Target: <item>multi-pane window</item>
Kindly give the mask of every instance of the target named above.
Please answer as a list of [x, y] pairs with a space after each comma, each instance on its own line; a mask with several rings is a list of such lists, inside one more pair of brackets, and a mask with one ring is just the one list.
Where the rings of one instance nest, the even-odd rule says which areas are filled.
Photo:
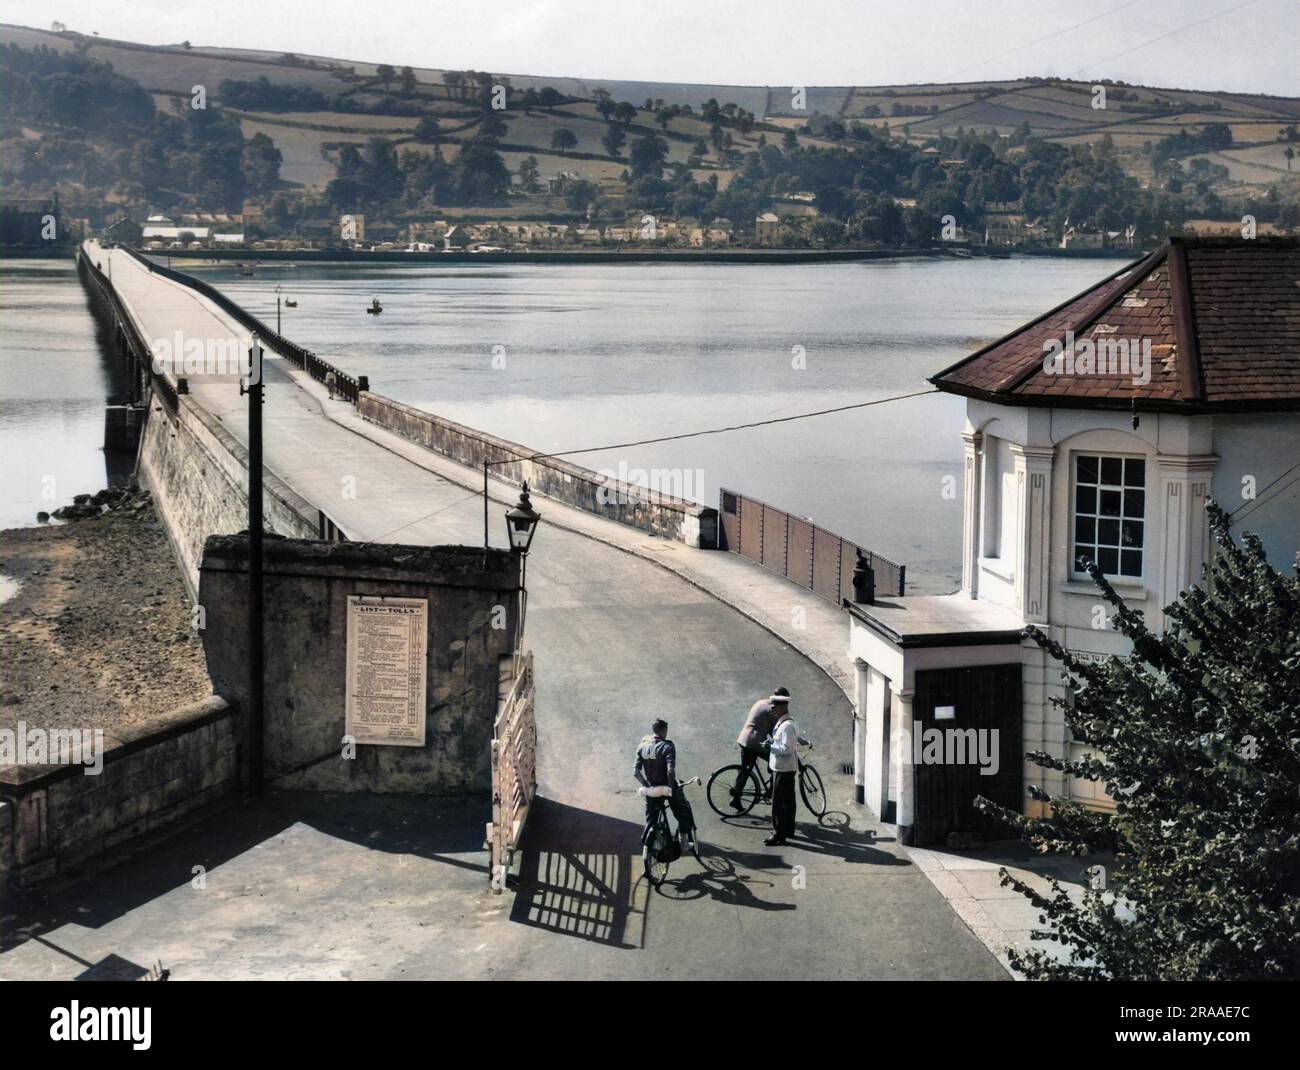
[[1075, 476], [1074, 543], [1074, 572], [1085, 572], [1084, 562], [1092, 559], [1107, 576], [1141, 577], [1142, 573], [1142, 554], [1144, 543], [1145, 494], [1145, 461], [1141, 459], [1083, 455], [1076, 455]]

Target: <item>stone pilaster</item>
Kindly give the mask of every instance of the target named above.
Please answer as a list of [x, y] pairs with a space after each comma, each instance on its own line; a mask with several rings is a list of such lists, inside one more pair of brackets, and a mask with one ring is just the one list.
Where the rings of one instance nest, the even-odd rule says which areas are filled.
[[866, 721], [870, 713], [869, 705], [870, 693], [870, 666], [862, 658], [855, 658], [853, 739], [855, 802], [861, 804], [865, 802], [864, 784], [869, 756], [866, 749], [866, 743], [868, 736]]
[[979, 432], [964, 432], [962, 436], [964, 445], [963, 478], [963, 517], [962, 590], [972, 598], [978, 597], [978, 559], [981, 549], [981, 511], [983, 468], [983, 435]]
[[913, 757], [913, 705], [914, 691], [909, 689], [893, 692], [891, 706], [891, 753], [892, 779], [896, 787], [896, 805], [894, 821], [898, 828], [899, 843], [910, 844], [912, 840], [912, 829], [915, 819], [915, 789]]
[[1047, 623], [1050, 576], [1051, 533], [1050, 529], [1052, 477], [1055, 448], [1030, 446], [1012, 443], [1010, 447], [1013, 459], [1016, 484], [1016, 511], [1017, 537], [1015, 551], [1015, 579], [1016, 607], [1028, 622]]
[[1208, 519], [1204, 509], [1218, 457], [1209, 454], [1188, 456], [1158, 456], [1157, 465], [1159, 473], [1158, 496], [1154, 502], [1148, 496], [1148, 522], [1160, 515], [1163, 535], [1159, 573], [1147, 569], [1147, 579], [1158, 588], [1160, 607], [1173, 602], [1181, 591], [1201, 580], [1201, 566], [1208, 560], [1210, 539]]

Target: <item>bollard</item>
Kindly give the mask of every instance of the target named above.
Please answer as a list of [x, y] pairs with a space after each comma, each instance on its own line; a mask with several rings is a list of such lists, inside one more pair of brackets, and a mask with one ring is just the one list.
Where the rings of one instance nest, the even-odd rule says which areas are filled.
[[868, 562], [862, 550], [858, 548], [856, 562], [852, 576], [852, 582], [854, 593], [854, 602], [860, 604], [873, 604], [875, 599], [875, 581], [874, 570]]

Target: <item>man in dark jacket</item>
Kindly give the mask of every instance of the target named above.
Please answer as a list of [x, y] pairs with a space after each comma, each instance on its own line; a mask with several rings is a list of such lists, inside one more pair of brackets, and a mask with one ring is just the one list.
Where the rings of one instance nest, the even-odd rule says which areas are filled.
[[[788, 706], [790, 695], [786, 687], [778, 687], [768, 698], [760, 699], [751, 708], [737, 740], [741, 750], [741, 764], [750, 774], [754, 792], [760, 788], [757, 776], [752, 772], [757, 758], [768, 758], [768, 746], [766, 742], [779, 712]], [[740, 777], [731, 792], [731, 807], [739, 812], [745, 808], [739, 796], [747, 778]]]
[[[679, 836], [690, 839], [693, 847], [695, 840], [695, 829], [692, 810], [677, 779], [675, 745], [667, 737], [668, 723], [658, 718], [652, 725], [652, 734], [643, 738], [638, 745], [634, 767], [634, 777], [644, 787], [671, 786], [673, 790], [668, 802], [677, 820]], [[642, 842], [648, 834], [663, 800], [655, 797], [646, 797], [646, 820]]]

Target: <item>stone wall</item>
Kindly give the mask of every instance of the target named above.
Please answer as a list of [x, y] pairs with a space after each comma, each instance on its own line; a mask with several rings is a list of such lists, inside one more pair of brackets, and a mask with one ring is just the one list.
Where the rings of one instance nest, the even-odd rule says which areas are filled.
[[[323, 791], [363, 791], [459, 796], [488, 793], [490, 787], [490, 747], [497, 706], [500, 662], [514, 650], [520, 560], [510, 552], [457, 546], [421, 547], [270, 539], [264, 545], [265, 639], [264, 744], [265, 780], [271, 787]], [[354, 756], [344, 756], [348, 598], [351, 594], [428, 599], [425, 734], [424, 747], [357, 745]], [[200, 601], [205, 611], [204, 647], [214, 691], [246, 709], [248, 651], [246, 535], [208, 539], [201, 570]], [[251, 727], [241, 724], [241, 739]]]
[[558, 458], [531, 459], [536, 451], [456, 423], [368, 391], [358, 395], [357, 410], [366, 419], [457, 462], [481, 470], [484, 461], [520, 458], [505, 464], [493, 464], [491, 475], [518, 485], [525, 481], [539, 494], [596, 515], [696, 547], [713, 549], [717, 546], [717, 509], [613, 479]]
[[[174, 411], [161, 399], [155, 396], [146, 424], [137, 471], [138, 481], [152, 492], [155, 506], [174, 548], [191, 593], [197, 592], [204, 542], [209, 536], [247, 530], [248, 455], [246, 447], [199, 405], [182, 394]], [[315, 538], [320, 534], [320, 511], [268, 471], [264, 475], [264, 514], [266, 531], [290, 537]]]
[[11, 878], [21, 885], [33, 884], [96, 862], [98, 857], [171, 825], [179, 819], [234, 792], [236, 785], [235, 712], [220, 698], [212, 697], [174, 711], [166, 725], [141, 737], [116, 745], [106, 752], [101, 773], [87, 776], [82, 765], [57, 766], [17, 783], [0, 784], [0, 883]]

